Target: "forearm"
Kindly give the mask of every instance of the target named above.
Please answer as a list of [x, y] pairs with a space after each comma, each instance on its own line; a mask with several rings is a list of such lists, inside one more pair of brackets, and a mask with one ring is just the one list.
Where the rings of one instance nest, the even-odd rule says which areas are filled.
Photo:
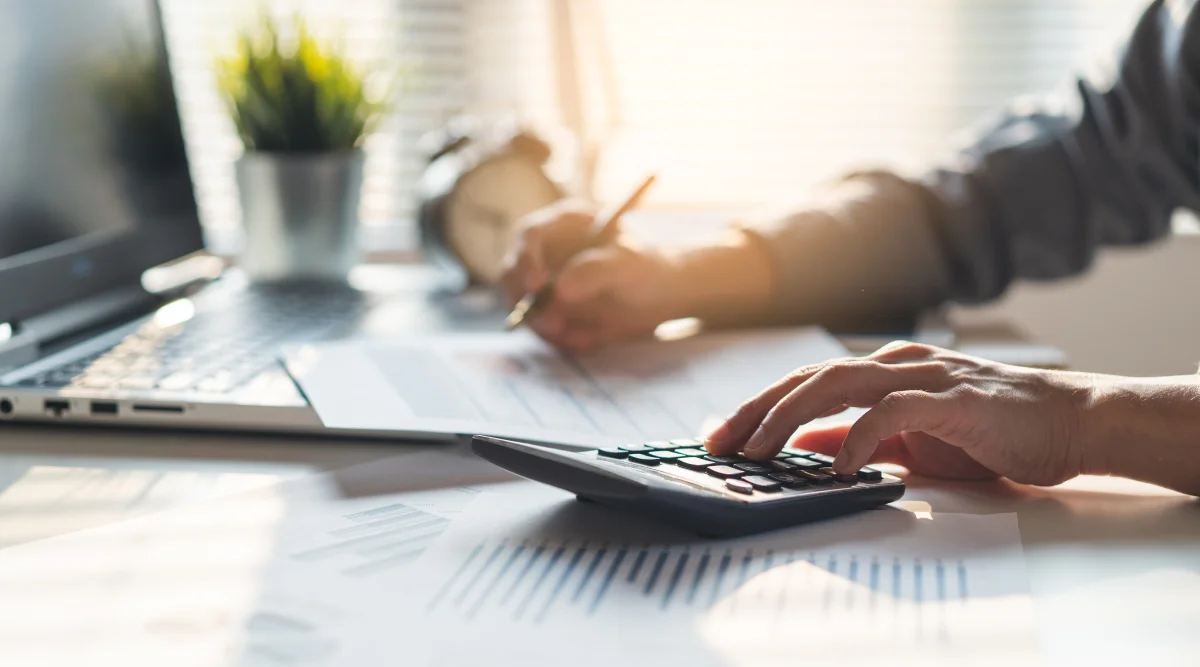
[[758, 321], [769, 310], [777, 282], [768, 253], [762, 245], [740, 231], [731, 231], [721, 242], [677, 250], [669, 259], [674, 264], [672, 292], [678, 296], [674, 301], [675, 310], [672, 317], [696, 317], [713, 323], [737, 325]]
[[1176, 208], [1200, 209], [1200, 191], [1194, 181], [1200, 159], [1193, 131], [1200, 119], [1191, 100], [1197, 93], [1189, 64], [1200, 58], [1200, 21], [1190, 20], [1191, 5], [1181, 12], [1155, 1], [1133, 32], [1113, 80], [1080, 81], [1056, 104], [1033, 110], [1025, 104], [998, 117], [952, 160], [936, 165], [917, 180], [879, 171], [851, 175], [837, 192], [804, 208], [755, 221], [749, 226], [769, 243], [778, 281], [776, 310], [791, 312], [795, 321], [869, 323], [869, 318], [911, 313], [947, 301], [980, 302], [998, 298], [1016, 279], [1055, 279], [1084, 272], [1101, 246], [1136, 245], [1167, 235]]
[[792, 323], [817, 323], [845, 331], [868, 331], [909, 324], [919, 312], [942, 303], [950, 296], [954, 261], [931, 224], [922, 188], [888, 172], [858, 173], [820, 193], [818, 199], [799, 209], [752, 218], [743, 227], [766, 247], [775, 278], [772, 306], [775, 319]]
[[1097, 375], [1091, 402], [1085, 412], [1081, 431], [1086, 449], [1083, 472], [1121, 476], [1153, 483], [1185, 493], [1200, 496], [1200, 376], [1187, 376], [1156, 378], [1123, 378]]

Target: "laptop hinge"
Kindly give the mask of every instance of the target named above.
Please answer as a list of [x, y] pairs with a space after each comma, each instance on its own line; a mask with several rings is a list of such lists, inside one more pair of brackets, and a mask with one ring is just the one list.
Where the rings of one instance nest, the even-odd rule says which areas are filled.
[[115, 322], [119, 317], [148, 312], [162, 303], [162, 297], [147, 293], [139, 284], [115, 289], [9, 325], [7, 339], [0, 337], [0, 370], [16, 367], [36, 360], [44, 348], [57, 341], [109, 322]]

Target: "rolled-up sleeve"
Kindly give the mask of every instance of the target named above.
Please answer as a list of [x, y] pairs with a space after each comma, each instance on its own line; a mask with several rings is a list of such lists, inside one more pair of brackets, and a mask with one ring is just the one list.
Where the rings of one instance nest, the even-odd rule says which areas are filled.
[[947, 301], [980, 302], [998, 297], [1017, 279], [1049, 280], [1084, 272], [1099, 247], [1142, 244], [1169, 234], [1171, 214], [1178, 208], [1200, 209], [1197, 133], [1200, 129], [1200, 29], [1193, 3], [1152, 3], [1135, 27], [1116, 68], [1106, 79], [1081, 79], [1051, 107], [1011, 109], [984, 127], [975, 141], [949, 161], [913, 178], [879, 170], [848, 175], [824, 203], [781, 215], [753, 219], [744, 226], [770, 250], [776, 281], [776, 310], [794, 320], [839, 323], [894, 319]]

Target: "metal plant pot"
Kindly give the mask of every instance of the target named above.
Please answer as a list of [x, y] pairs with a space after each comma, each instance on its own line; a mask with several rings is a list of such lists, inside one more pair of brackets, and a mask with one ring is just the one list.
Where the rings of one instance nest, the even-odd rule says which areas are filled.
[[300, 280], [344, 281], [350, 270], [360, 259], [357, 232], [364, 157], [360, 150], [325, 154], [247, 153], [236, 162], [236, 174], [243, 217], [245, 245], [238, 263], [254, 281], [281, 282]]

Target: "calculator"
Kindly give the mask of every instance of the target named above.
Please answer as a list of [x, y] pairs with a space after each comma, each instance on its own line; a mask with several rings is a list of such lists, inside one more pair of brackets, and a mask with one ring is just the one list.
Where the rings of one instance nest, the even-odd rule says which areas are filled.
[[640, 443], [587, 451], [570, 451], [488, 436], [475, 436], [472, 442], [473, 451], [479, 456], [518, 475], [575, 493], [580, 499], [659, 519], [709, 537], [731, 537], [778, 529], [876, 507], [900, 499], [905, 489], [902, 479], [867, 467], [850, 476], [833, 473], [831, 457], [799, 449], [787, 449], [769, 461], [752, 461], [740, 455], [710, 456], [698, 439], [684, 439]]

